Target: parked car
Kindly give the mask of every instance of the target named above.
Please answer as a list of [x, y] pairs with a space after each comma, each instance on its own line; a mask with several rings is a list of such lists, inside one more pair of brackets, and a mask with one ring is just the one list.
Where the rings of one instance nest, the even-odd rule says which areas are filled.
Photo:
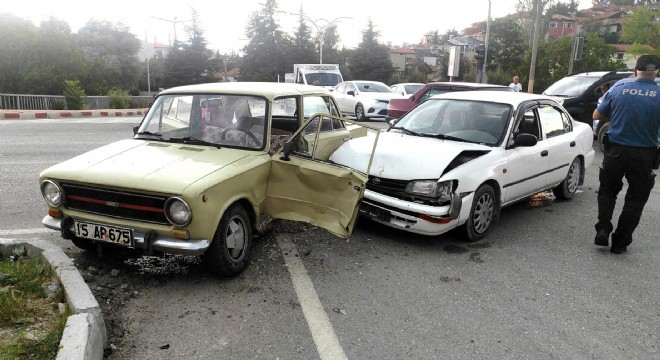
[[354, 116], [357, 120], [362, 121], [372, 118], [386, 118], [388, 102], [392, 99], [399, 99], [404, 98], [402, 94], [393, 93], [387, 85], [381, 82], [371, 81], [360, 81], [356, 80], [343, 82], [337, 85], [333, 94], [339, 106], [341, 113], [345, 115]]
[[424, 85], [411, 96], [404, 99], [394, 99], [389, 102], [387, 110], [387, 120], [395, 119], [400, 117], [415, 106], [427, 100], [432, 96], [449, 92], [460, 91], [480, 90], [493, 91], [504, 91], [513, 92], [513, 90], [507, 86], [465, 82], [432, 82]]
[[[593, 131], [598, 144], [601, 151], [604, 151], [604, 144], [603, 142], [604, 136], [609, 130], [610, 126], [609, 122], [609, 118], [602, 120], [593, 120], [592, 125]], [[618, 81], [634, 81], [636, 77], [632, 76], [624, 79]], [[660, 85], [660, 76], [654, 80], [659, 87]], [[599, 105], [602, 99], [602, 95], [598, 100]], [[659, 140], [660, 138], [660, 132], [659, 134]]]
[[594, 71], [592, 72], [576, 73], [563, 78], [553, 84], [544, 91], [543, 94], [553, 97], [568, 111], [575, 120], [592, 126], [592, 115], [597, 105], [597, 100], [603, 95], [599, 88], [603, 84], [612, 85], [619, 80], [626, 78], [632, 75], [632, 71]]
[[574, 121], [563, 107], [550, 97], [533, 94], [501, 91], [489, 93], [486, 99], [480, 91], [447, 93], [435, 96], [416, 107], [394, 123], [388, 131], [381, 134], [371, 167], [368, 171], [369, 150], [373, 145], [373, 137], [368, 136], [350, 140], [341, 146], [329, 159], [335, 163], [368, 172], [369, 178], [359, 212], [366, 217], [393, 228], [425, 235], [438, 235], [460, 226], [469, 241], [482, 239], [498, 218], [503, 207], [550, 188], [557, 198], [570, 199], [575, 195], [579, 185], [583, 183], [585, 171], [594, 161], [593, 136], [588, 125]]
[[401, 83], [390, 86], [390, 88], [393, 92], [398, 93], [404, 96], [404, 97], [408, 97], [416, 92], [422, 87], [425, 85], [422, 83]]
[[[58, 231], [80, 248], [93, 252], [107, 246], [142, 250], [148, 253], [166, 253], [202, 256], [205, 264], [212, 273], [222, 276], [232, 276], [244, 271], [250, 257], [253, 234], [269, 217], [310, 222], [340, 236], [350, 236], [357, 215], [355, 210], [364, 190], [367, 175], [329, 162], [329, 155], [348, 138], [367, 134], [365, 129], [347, 125], [338, 115], [337, 105], [328, 90], [317, 86], [280, 83], [247, 83], [233, 82], [195, 85], [173, 88], [161, 92], [139, 126], [134, 128], [135, 137], [107, 145], [48, 168], [40, 174], [41, 191], [48, 206], [47, 214], [42, 221], [44, 226]], [[282, 148], [296, 150], [283, 156]]]

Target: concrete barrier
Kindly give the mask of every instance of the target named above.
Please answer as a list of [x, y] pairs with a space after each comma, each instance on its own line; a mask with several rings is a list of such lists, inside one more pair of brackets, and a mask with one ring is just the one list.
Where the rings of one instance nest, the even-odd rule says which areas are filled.
[[51, 266], [63, 287], [67, 304], [72, 315], [68, 317], [60, 344], [57, 359], [76, 360], [103, 360], [103, 350], [107, 344], [107, 334], [102, 312], [98, 303], [88, 286], [73, 263], [60, 248], [53, 244], [42, 240], [35, 239], [18, 241], [18, 240], [0, 238], [0, 253], [6, 257], [16, 254], [25, 254], [32, 258], [39, 257]]
[[0, 120], [24, 120], [47, 119], [60, 119], [64, 118], [68, 119], [73, 118], [96, 117], [119, 117], [140, 116], [144, 116], [148, 109], [111, 109], [89, 110], [81, 110], [77, 111], [71, 110], [0, 110]]

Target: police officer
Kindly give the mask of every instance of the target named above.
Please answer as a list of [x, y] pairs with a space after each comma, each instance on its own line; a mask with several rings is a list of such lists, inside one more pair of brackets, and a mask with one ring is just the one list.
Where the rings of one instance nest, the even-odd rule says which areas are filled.
[[[639, 222], [643, 210], [655, 182], [653, 168], [657, 169], [658, 149], [659, 144], [658, 135], [660, 128], [660, 89], [653, 80], [659, 75], [660, 59], [653, 55], [642, 55], [637, 60], [634, 71], [635, 81], [618, 82], [605, 94], [601, 103], [593, 113], [593, 118], [599, 120], [609, 116], [610, 126], [605, 143], [604, 159], [599, 174], [600, 185], [598, 193], [598, 221], [596, 225], [595, 245], [608, 247], [610, 233], [612, 233], [612, 243], [610, 251], [617, 254], [623, 253], [632, 242], [632, 234]], [[628, 187], [622, 212], [619, 217], [616, 229], [613, 233], [612, 218], [617, 196], [623, 185], [623, 176], [628, 181]]]

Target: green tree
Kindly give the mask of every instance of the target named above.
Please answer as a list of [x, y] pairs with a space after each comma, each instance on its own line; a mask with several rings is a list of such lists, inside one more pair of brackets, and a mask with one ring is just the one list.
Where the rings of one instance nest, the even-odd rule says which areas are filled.
[[108, 21], [90, 20], [78, 32], [76, 37], [77, 42], [88, 65], [87, 78], [81, 81], [83, 87], [92, 94], [99, 95], [105, 95], [112, 87], [127, 89], [135, 87], [141, 70], [141, 64], [137, 57], [140, 46], [139, 40], [131, 33], [129, 28], [120, 23], [114, 24]]
[[288, 53], [290, 56], [288, 60], [289, 63], [316, 63], [319, 58], [318, 52], [315, 44], [312, 38], [310, 27], [308, 26], [301, 6], [299, 14], [299, 21], [297, 29], [292, 38], [292, 45], [291, 49]]
[[192, 24], [185, 27], [186, 33], [188, 37], [186, 41], [176, 41], [164, 61], [164, 76], [161, 80], [164, 88], [183, 85], [204, 83], [217, 81], [216, 73], [223, 71], [223, 62], [221, 57], [208, 49], [197, 11], [192, 9]]
[[637, 7], [632, 13], [631, 16], [623, 21], [621, 39], [629, 43], [635, 43], [645, 45], [649, 45], [657, 49], [660, 49], [660, 22], [656, 20], [657, 16], [658, 16], [656, 11], [652, 11], [648, 6]]
[[[526, 43], [522, 28], [516, 20], [507, 17], [494, 20], [491, 24], [489, 43], [488, 56], [490, 61], [487, 64], [487, 72], [495, 72], [499, 70], [506, 75], [506, 79], [503, 85], [507, 85], [513, 76], [526, 72], [526, 70], [520, 67], [524, 60], [526, 55], [530, 48]], [[490, 79], [490, 74], [488, 74], [490, 83], [500, 83]]]
[[63, 93], [69, 110], [79, 110], [83, 108], [85, 104], [85, 92], [80, 85], [80, 81], [76, 80], [64, 80], [64, 86]]
[[287, 61], [286, 50], [290, 48], [292, 42], [285, 33], [283, 33], [275, 17], [278, 7], [275, 0], [266, 0], [260, 9], [252, 13], [249, 19], [246, 34], [249, 42], [243, 49], [244, 54], [240, 77], [240, 81], [277, 81], [278, 75], [281, 77], [287, 72], [292, 72], [293, 65]]
[[0, 44], [2, 44], [2, 49], [0, 52], [0, 92], [9, 93], [29, 93], [22, 75], [30, 71], [32, 52], [34, 48], [37, 28], [30, 22], [10, 14], [0, 13]]
[[[543, 91], [550, 85], [556, 81], [568, 75], [568, 71], [573, 41], [572, 37], [561, 37], [555, 41], [551, 41], [540, 45], [538, 50], [535, 77], [535, 91], [539, 93]], [[595, 69], [604, 70], [614, 70], [622, 68], [626, 66], [620, 60], [616, 60], [616, 48], [605, 43], [603, 39], [596, 34], [586, 34], [583, 53], [581, 59], [574, 61], [573, 68], [573, 73], [591, 71]], [[523, 68], [529, 69], [531, 55], [527, 55]], [[525, 82], [526, 80], [521, 75], [521, 82]]]
[[349, 65], [350, 71], [354, 79], [370, 80], [375, 81], [388, 82], [394, 72], [394, 69], [389, 56], [389, 49], [385, 46], [378, 43], [379, 32], [375, 30], [373, 22], [370, 18], [367, 23], [367, 27], [363, 32], [362, 41], [355, 50], [350, 60]]

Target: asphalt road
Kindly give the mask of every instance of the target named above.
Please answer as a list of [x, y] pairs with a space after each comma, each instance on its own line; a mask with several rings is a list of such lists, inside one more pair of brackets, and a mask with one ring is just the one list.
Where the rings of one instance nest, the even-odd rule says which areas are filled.
[[0, 121], [0, 238], [40, 237], [59, 243], [78, 265], [104, 309], [113, 348], [107, 351], [108, 358], [173, 359], [552, 359], [660, 359], [660, 222], [660, 184], [655, 186], [632, 245], [624, 255], [615, 255], [593, 245], [598, 166], [603, 158], [599, 152], [579, 194], [571, 201], [556, 201], [546, 193], [503, 210], [501, 219], [485, 240], [469, 244], [453, 233], [438, 237], [426, 237], [395, 231], [362, 219], [350, 240], [343, 240], [315, 227], [289, 222], [276, 222], [257, 239], [252, 262], [246, 272], [233, 279], [215, 279], [204, 272], [196, 258], [175, 257], [159, 258], [106, 254], [104, 259], [79, 251], [39, 224], [46, 208], [38, 190], [37, 175], [47, 166], [103, 144], [129, 136], [136, 119], [111, 120]]

